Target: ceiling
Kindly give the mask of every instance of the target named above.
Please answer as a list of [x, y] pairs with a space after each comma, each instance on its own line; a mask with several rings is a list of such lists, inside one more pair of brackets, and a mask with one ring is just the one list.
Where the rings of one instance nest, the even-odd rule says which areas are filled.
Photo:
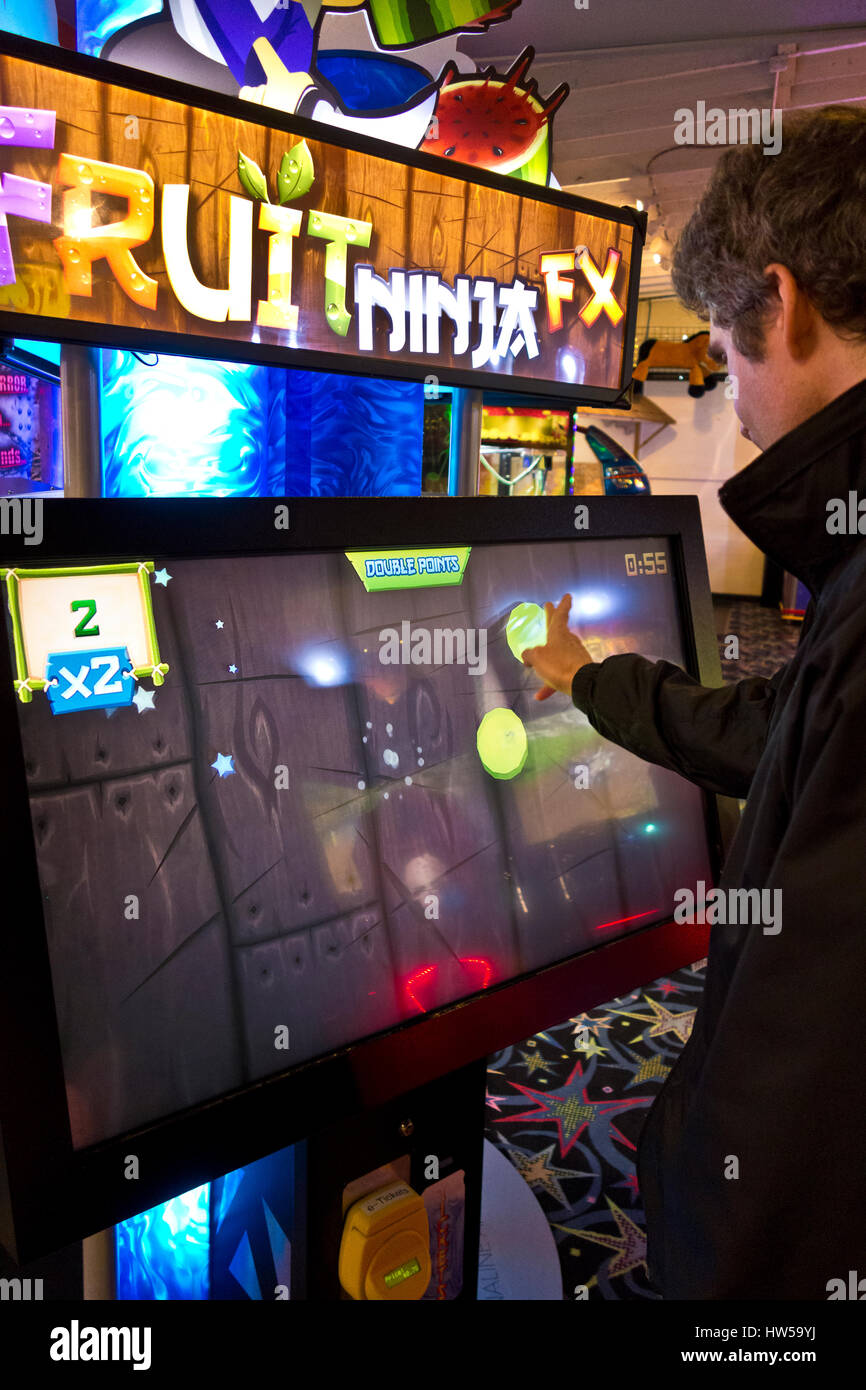
[[[576, 9], [575, 0], [523, 0], [509, 22], [494, 26], [485, 34], [460, 39], [460, 48], [481, 66], [492, 63], [502, 70], [529, 43], [537, 50], [532, 70], [543, 96], [567, 81], [572, 93], [554, 118], [554, 172], [564, 188], [619, 205], [643, 199], [660, 234], [673, 243], [700, 197], [721, 147], [675, 144], [675, 111], [705, 102], [707, 108], [806, 109], [834, 102], [866, 104], [866, 4], [859, 0], [799, 0], [724, 0], [724, 4], [695, 4], [694, 0], [588, 0], [587, 9]], [[672, 294], [669, 272], [646, 252], [642, 266], [641, 295], [655, 297]]]

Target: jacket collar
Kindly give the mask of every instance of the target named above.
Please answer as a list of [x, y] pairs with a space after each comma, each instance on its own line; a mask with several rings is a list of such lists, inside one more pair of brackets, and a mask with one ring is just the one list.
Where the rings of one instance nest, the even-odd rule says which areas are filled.
[[850, 491], [858, 494], [855, 503], [866, 496], [866, 379], [842, 394], [770, 447], [723, 485], [718, 494], [722, 507], [744, 534], [776, 563], [805, 583], [812, 594], [817, 594], [830, 574], [847, 559], [854, 544], [866, 542], [866, 536], [829, 534], [827, 530], [828, 500], [840, 497], [848, 510]]

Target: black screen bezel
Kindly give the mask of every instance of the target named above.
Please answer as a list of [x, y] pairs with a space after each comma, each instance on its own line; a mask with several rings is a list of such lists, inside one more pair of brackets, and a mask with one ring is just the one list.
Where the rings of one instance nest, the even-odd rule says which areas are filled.
[[[84, 1150], [72, 1148], [61, 1055], [8, 642], [0, 642], [0, 736], [9, 756], [0, 798], [0, 833], [17, 886], [7, 898], [6, 927], [0, 938], [0, 1108], [5, 1169], [0, 1164], [0, 1240], [21, 1260], [33, 1259], [302, 1138], [335, 1117], [379, 1104], [705, 955], [709, 929], [666, 922], [648, 927], [281, 1073]], [[35, 569], [55, 563], [228, 556], [421, 545], [668, 538], [687, 670], [707, 686], [722, 682], [697, 498], [676, 496], [635, 498], [427, 499], [57, 500], [42, 504], [44, 535], [40, 546], [26, 545], [23, 536], [0, 535], [0, 564]], [[734, 825], [734, 802], [703, 794], [708, 851], [715, 876]], [[124, 1178], [125, 1157], [136, 1154], [141, 1176], [134, 1182]], [[575, 506], [589, 507], [589, 529], [575, 531]], [[289, 508], [289, 530], [274, 529], [277, 507]]]

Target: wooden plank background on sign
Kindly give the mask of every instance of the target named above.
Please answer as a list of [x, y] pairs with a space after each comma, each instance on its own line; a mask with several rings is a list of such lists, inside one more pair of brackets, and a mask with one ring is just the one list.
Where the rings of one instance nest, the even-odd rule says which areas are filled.
[[[518, 182], [513, 192], [473, 181], [471, 172], [446, 174], [321, 140], [309, 140], [316, 176], [310, 191], [295, 203], [305, 216], [294, 250], [293, 299], [300, 309], [297, 333], [256, 325], [257, 302], [267, 297], [268, 236], [254, 215], [251, 320], [216, 323], [193, 316], [175, 298], [166, 271], [160, 230], [162, 190], [168, 184], [189, 184], [188, 242], [192, 266], [204, 285], [222, 289], [228, 284], [230, 196], [247, 197], [238, 177], [239, 151], [265, 171], [270, 199], [276, 203], [278, 165], [296, 137], [267, 126], [5, 55], [0, 57], [0, 101], [9, 106], [46, 108], [58, 113], [54, 150], [6, 147], [3, 171], [54, 185], [52, 225], [48, 226], [11, 215], [9, 223], [17, 283], [0, 288], [0, 310], [67, 318], [76, 323], [183, 335], [331, 354], [335, 370], [349, 357], [372, 361], [357, 349], [354, 323], [345, 338], [333, 332], [325, 315], [325, 241], [307, 234], [308, 213], [315, 210], [373, 223], [370, 249], [348, 248], [347, 304], [352, 309], [353, 266], [367, 262], [386, 280], [391, 269], [437, 271], [450, 286], [457, 275], [484, 276], [509, 285], [516, 275], [538, 289], [539, 356], [532, 360], [522, 351], [500, 375], [512, 379], [576, 382], [559, 364], [559, 350], [567, 345], [578, 358], [577, 383], [615, 390], [620, 384], [626, 319], [614, 326], [603, 312], [591, 329], [577, 315], [593, 292], [576, 271], [574, 304], [565, 306], [565, 328], [550, 335], [539, 260], [541, 253], [587, 245], [602, 272], [611, 246], [623, 254], [613, 290], [625, 309], [634, 234], [632, 226], [533, 196]], [[63, 188], [56, 179], [60, 153], [146, 171], [156, 189], [153, 233], [133, 254], [142, 271], [159, 285], [155, 311], [136, 304], [118, 283], [105, 260], [94, 262], [92, 296], [68, 293], [54, 239], [63, 233]], [[448, 320], [443, 321], [440, 355], [389, 353], [387, 317], [377, 311], [374, 358], [435, 369], [471, 370], [470, 355], [454, 356]], [[125, 200], [100, 194], [98, 177], [92, 185], [95, 224], [125, 217]]]

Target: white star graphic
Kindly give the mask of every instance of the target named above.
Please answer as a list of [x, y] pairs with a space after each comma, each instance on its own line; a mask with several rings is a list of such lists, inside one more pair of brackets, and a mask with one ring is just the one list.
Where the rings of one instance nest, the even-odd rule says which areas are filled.
[[155, 583], [166, 587], [172, 577], [165, 568], [155, 573]]
[[152, 710], [155, 708], [154, 703], [154, 693], [139, 686], [132, 700], [140, 714], [147, 710]]
[[233, 664], [228, 667], [229, 673], [233, 674], [237, 673], [237, 669], [238, 669], [236, 665]]
[[221, 778], [231, 775], [235, 772], [233, 765], [233, 755], [223, 755], [219, 752], [215, 762], [209, 766], [215, 769]]
[[218, 629], [222, 629], [224, 626], [223, 620], [217, 620], [215, 625]]

